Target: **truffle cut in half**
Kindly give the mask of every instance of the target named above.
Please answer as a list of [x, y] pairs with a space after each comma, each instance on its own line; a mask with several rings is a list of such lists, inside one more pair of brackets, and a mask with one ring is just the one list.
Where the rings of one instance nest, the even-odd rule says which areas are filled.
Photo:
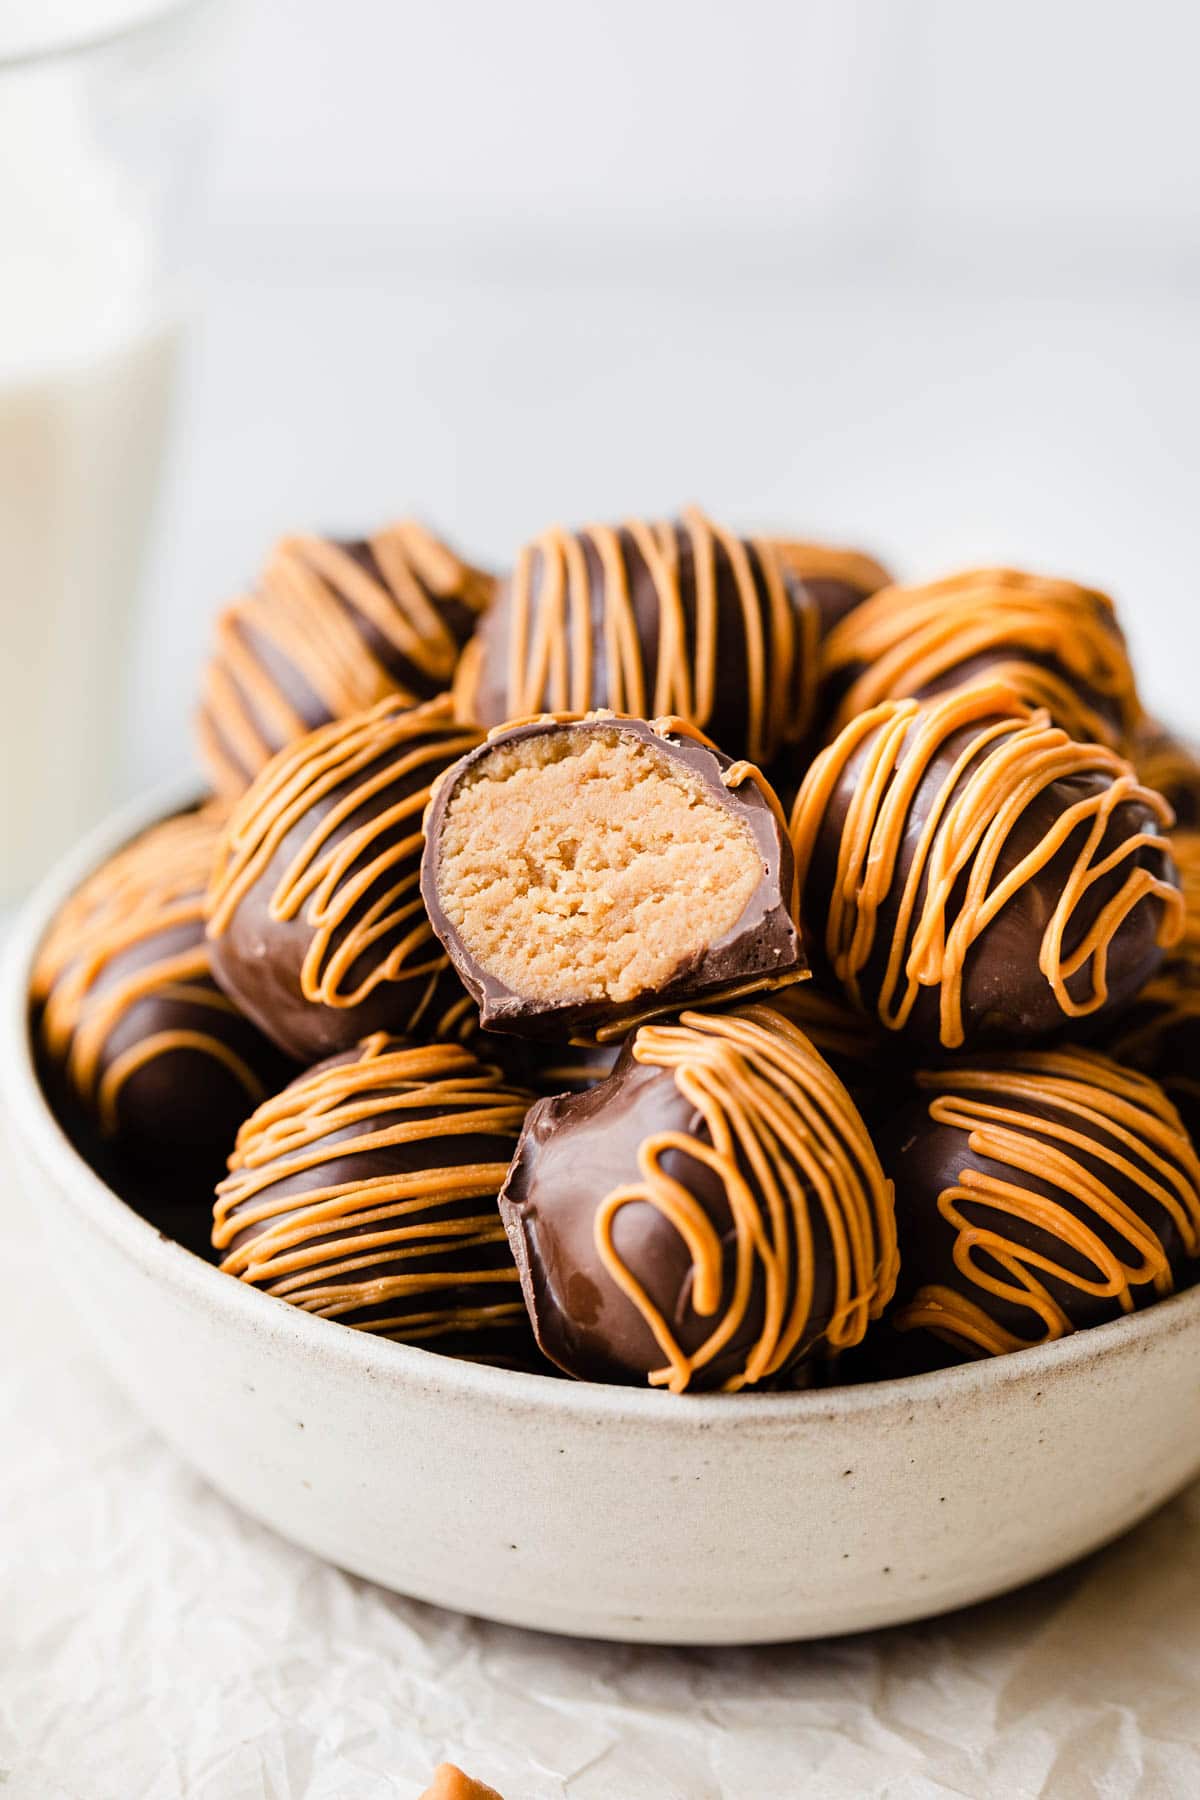
[[542, 1038], [587, 1031], [601, 1039], [622, 1033], [635, 1021], [704, 997], [741, 995], [797, 977], [805, 966], [793, 914], [793, 862], [779, 804], [754, 765], [730, 762], [695, 729], [673, 719], [650, 723], [599, 713], [581, 717], [553, 715], [501, 729], [450, 769], [436, 787], [427, 816], [421, 887], [433, 926], [488, 1027]]

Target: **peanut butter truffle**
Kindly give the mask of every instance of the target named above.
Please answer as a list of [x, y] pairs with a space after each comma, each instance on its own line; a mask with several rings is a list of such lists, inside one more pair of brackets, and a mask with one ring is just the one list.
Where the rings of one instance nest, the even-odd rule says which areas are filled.
[[148, 830], [87, 879], [59, 914], [37, 956], [31, 986], [40, 1044], [49, 1066], [105, 1144], [127, 1159], [146, 1164], [199, 1164], [211, 1183], [231, 1148], [238, 1127], [250, 1111], [291, 1073], [285, 1061], [213, 980], [204, 927], [204, 898], [223, 820], [212, 807], [176, 816]]
[[803, 919], [824, 963], [853, 1003], [872, 1013], [886, 1028], [934, 1051], [1027, 1043], [1115, 1012], [1137, 993], [1184, 930], [1183, 902], [1165, 835], [1172, 814], [1161, 797], [1140, 785], [1133, 769], [1107, 747], [1076, 742], [1001, 686], [988, 683], [928, 702], [887, 701], [852, 721], [812, 766], [797, 799], [792, 824]]
[[410, 706], [435, 697], [449, 688], [460, 655], [494, 589], [493, 579], [466, 564], [424, 527], [409, 521], [387, 527], [367, 539], [342, 541], [312, 534], [283, 538], [275, 547], [257, 586], [220, 613], [197, 720], [202, 759], [219, 793], [237, 797], [275, 753], [317, 726], [358, 713], [391, 694]]
[[792, 581], [770, 548], [738, 537], [689, 508], [678, 523], [625, 522], [619, 526], [547, 531], [519, 552], [511, 578], [502, 584], [459, 668], [454, 691], [460, 715], [489, 727], [546, 711], [580, 713], [601, 708], [639, 717], [675, 715], [703, 729], [727, 754], [764, 764], [808, 733], [814, 717], [819, 619], [816, 604], [801, 585]]
[[414, 1048], [377, 1033], [358, 1046], [311, 1069], [258, 1109], [242, 1128], [214, 1210], [213, 1243], [225, 1271], [307, 1311], [381, 1336], [479, 1355], [506, 1352], [524, 1324], [517, 1275], [495, 1204], [531, 1097], [457, 1045], [434, 1045]]
[[732, 763], [682, 720], [628, 720], [600, 712], [580, 718], [548, 717], [496, 731], [439, 781], [427, 818], [422, 888], [430, 919], [488, 1027], [552, 1039], [583, 1032], [620, 1036], [633, 1020], [698, 998], [744, 993], [794, 977], [805, 967], [792, 912], [793, 863], [779, 805], [755, 767]]
[[1193, 1277], [1200, 1245], [1200, 1163], [1173, 1106], [1157, 1084], [1096, 1054], [1062, 1050], [1013, 1053], [918, 1075], [923, 1098], [897, 1120], [880, 1145], [884, 1164], [895, 1183], [901, 1274], [891, 1321], [900, 1333], [930, 1334], [964, 1356], [992, 1356], [1049, 1341], [1147, 1306]]
[[929, 697], [987, 679], [1006, 682], [1026, 704], [1046, 708], [1054, 721], [1076, 739], [1121, 747], [1135, 728], [1141, 712], [1127, 649], [1109, 597], [1067, 580], [1044, 578], [1010, 568], [974, 569], [928, 584], [886, 587], [852, 610], [827, 636], [821, 650], [822, 704], [835, 733], [858, 715], [887, 700]]
[[630, 1039], [612, 1076], [585, 1094], [540, 1100], [530, 1112], [500, 1200], [535, 1335], [545, 1355], [576, 1378], [689, 1390], [736, 1390], [778, 1376], [812, 1354], [856, 1345], [891, 1297], [897, 1273], [892, 1197], [864, 1124], [847, 1092], [807, 1039], [772, 1008], [756, 1005], [730, 1011], [686, 1011], [677, 1023], [642, 1025]]
[[284, 750], [263, 770], [233, 810], [219, 844], [208, 896], [208, 929], [214, 974], [226, 992], [288, 1053], [305, 1062], [348, 1048], [369, 1032], [385, 1030], [426, 1040], [458, 1036], [465, 996], [429, 926], [419, 890], [423, 815], [434, 780], [480, 740], [480, 733], [454, 722], [447, 699], [413, 709], [394, 697], [363, 714], [325, 726]]

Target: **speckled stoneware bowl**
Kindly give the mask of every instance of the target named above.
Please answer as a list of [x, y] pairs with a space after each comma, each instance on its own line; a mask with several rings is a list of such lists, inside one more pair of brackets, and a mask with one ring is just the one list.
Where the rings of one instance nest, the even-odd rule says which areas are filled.
[[1047, 1348], [892, 1383], [794, 1395], [678, 1398], [656, 1392], [589, 1386], [458, 1363], [311, 1317], [221, 1274], [141, 1221], [78, 1157], [45, 1107], [27, 1045], [25, 996], [31, 956], [48, 920], [82, 875], [144, 825], [190, 797], [176, 793], [115, 818], [54, 874], [30, 904], [8, 948], [0, 1035], [3, 1082], [28, 1205], [43, 1217], [53, 1258], [117, 1380], [178, 1451], [242, 1508], [325, 1558], [406, 1594], [498, 1620], [564, 1633], [691, 1644], [745, 1643], [841, 1633], [906, 1621], [998, 1593], [1063, 1565], [1124, 1531], [1200, 1472], [1200, 1289]]

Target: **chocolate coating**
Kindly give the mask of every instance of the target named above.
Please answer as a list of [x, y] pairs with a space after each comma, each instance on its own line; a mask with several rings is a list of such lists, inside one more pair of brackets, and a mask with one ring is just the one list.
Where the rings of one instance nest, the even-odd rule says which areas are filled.
[[907, 698], [924, 699], [984, 680], [1002, 680], [1029, 705], [1043, 706], [1073, 738], [1121, 747], [1134, 729], [1141, 711], [1127, 649], [1110, 598], [1094, 589], [1009, 569], [972, 569], [930, 584], [884, 588], [844, 617], [823, 641], [821, 651], [822, 712], [835, 733], [857, 715], [885, 701]]
[[213, 1242], [225, 1271], [305, 1310], [396, 1340], [430, 1345], [491, 1360], [518, 1359], [526, 1334], [515, 1271], [495, 1205], [530, 1097], [458, 1045], [407, 1046], [381, 1033], [304, 1073], [244, 1124], [213, 1214]]
[[612, 1073], [620, 1054], [621, 1041], [599, 1044], [577, 1044], [481, 1033], [481, 1039], [486, 1048], [480, 1052], [501, 1065], [513, 1081], [540, 1097], [586, 1092]]
[[207, 902], [213, 970], [223, 989], [288, 1053], [305, 1062], [339, 1051], [376, 1030], [435, 1039], [457, 1036], [466, 999], [430, 929], [418, 894], [422, 816], [433, 780], [479, 740], [479, 733], [454, 723], [446, 700], [413, 709], [392, 698], [366, 713], [322, 728], [276, 756], [234, 808], [219, 848]]
[[1182, 902], [1164, 834], [1170, 811], [1112, 751], [1076, 744], [994, 684], [924, 703], [889, 702], [850, 724], [810, 769], [791, 817], [804, 920], [813, 945], [852, 1001], [927, 1050], [1027, 1043], [1118, 1010], [1147, 982], [1182, 929]]
[[422, 526], [404, 521], [363, 540], [338, 540], [310, 535], [293, 535], [277, 543], [255, 590], [233, 602], [217, 618], [214, 649], [206, 669], [197, 726], [201, 756], [218, 790], [231, 798], [241, 793], [273, 754], [314, 728], [364, 710], [393, 693], [410, 706], [435, 697], [449, 687], [458, 659], [494, 589], [492, 578], [467, 565]]
[[[478, 1005], [484, 1028], [555, 1040], [586, 1033], [606, 1038], [622, 1035], [633, 1021], [704, 999], [735, 997], [763, 988], [805, 969], [804, 954], [792, 915], [793, 865], [789, 839], [777, 800], [756, 770], [746, 763], [736, 766], [697, 732], [678, 720], [648, 721], [602, 715], [550, 716], [492, 732], [486, 742], [468, 752], [436, 786], [426, 819], [420, 888], [432, 925], [461, 980]], [[518, 990], [477, 959], [447, 911], [443, 885], [444, 837], [457, 794], [486, 771], [489, 761], [512, 747], [540, 740], [556, 740], [564, 746], [607, 734], [646, 746], [700, 784], [706, 796], [744, 825], [761, 859], [761, 880], [736, 922], [683, 963], [656, 989], [640, 991], [628, 998], [545, 998]], [[589, 913], [563, 915], [559, 928], [561, 938], [585, 940], [595, 930]], [[557, 876], [548, 868], [537, 877], [546, 886], [546, 906], [554, 908]], [[569, 835], [571, 821], [563, 819], [563, 835]]]
[[890, 1195], [866, 1130], [843, 1086], [801, 1033], [767, 1006], [687, 1013], [676, 1024], [642, 1026], [629, 1040], [611, 1077], [584, 1094], [540, 1100], [530, 1111], [500, 1200], [535, 1335], [544, 1353], [567, 1372], [584, 1380], [730, 1390], [779, 1376], [819, 1348], [855, 1344], [886, 1303], [896, 1278]]
[[730, 755], [763, 763], [810, 731], [814, 713], [819, 620], [815, 604], [803, 586], [786, 575], [773, 552], [725, 531], [691, 508], [677, 524], [635, 522], [575, 532], [550, 530], [520, 551], [513, 574], [501, 587], [455, 677], [455, 700], [460, 715], [489, 727], [544, 711], [581, 712], [602, 708], [640, 717], [676, 715], [699, 727]]
[[31, 989], [40, 1046], [55, 1091], [65, 1094], [116, 1161], [185, 1168], [211, 1186], [247, 1113], [291, 1073], [289, 1065], [218, 987], [211, 973], [203, 916], [205, 887], [221, 829], [221, 817], [210, 807], [153, 826], [88, 878], [55, 920], [36, 960]]
[[1091, 1052], [1073, 1051], [1010, 1054], [917, 1076], [925, 1095], [895, 1121], [880, 1140], [884, 1165], [894, 1180], [901, 1270], [891, 1322], [899, 1332], [930, 1333], [963, 1355], [999, 1354], [1053, 1339], [1149, 1305], [1192, 1277], [1200, 1242], [1200, 1163], [1170, 1101], [1155, 1083]]

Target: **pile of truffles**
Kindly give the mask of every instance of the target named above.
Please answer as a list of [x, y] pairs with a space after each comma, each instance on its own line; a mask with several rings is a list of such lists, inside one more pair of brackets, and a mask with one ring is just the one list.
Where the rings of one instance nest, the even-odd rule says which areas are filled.
[[210, 797], [150, 829], [82, 884], [41, 946], [30, 1002], [47, 1095], [86, 1156], [151, 1221], [265, 1294], [351, 1328], [459, 1357], [591, 1381], [731, 1391], [874, 1379], [1023, 1349], [1139, 1309], [1194, 1281], [1200, 1255], [1200, 761], [1143, 711], [1113, 604], [1096, 590], [1004, 568], [908, 587], [862, 553], [783, 538], [743, 538], [689, 509], [676, 521], [546, 530], [495, 580], [411, 522], [350, 542], [296, 535], [276, 546], [258, 583], [219, 616], [197, 722]]

